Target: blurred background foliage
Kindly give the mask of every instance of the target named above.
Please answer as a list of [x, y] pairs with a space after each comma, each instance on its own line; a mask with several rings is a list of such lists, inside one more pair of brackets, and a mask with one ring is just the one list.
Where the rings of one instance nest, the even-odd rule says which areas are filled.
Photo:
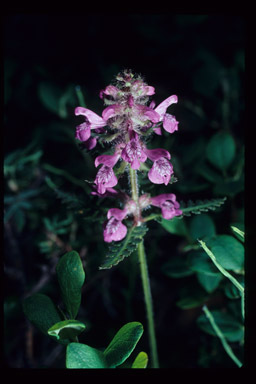
[[[12, 13], [4, 17], [4, 228], [5, 252], [4, 260], [5, 282], [4, 314], [5, 318], [5, 362], [8, 367], [24, 368], [64, 367], [65, 348], [41, 334], [25, 319], [21, 305], [24, 298], [33, 293], [45, 293], [58, 303], [62, 302], [57, 289], [55, 267], [61, 255], [72, 249], [78, 251], [82, 259], [86, 275], [81, 307], [78, 318], [88, 326], [80, 341], [98, 348], [106, 345], [118, 329], [128, 321], [139, 321], [146, 326], [143, 297], [136, 256], [132, 255], [111, 270], [98, 270], [108, 247], [103, 242], [102, 227], [107, 209], [117, 204], [111, 199], [100, 199], [90, 194], [95, 174], [94, 159], [103, 150], [99, 145], [89, 153], [74, 138], [75, 126], [81, 122], [74, 114], [74, 108], [82, 104], [100, 114], [103, 108], [102, 102], [98, 96], [100, 90], [110, 83], [121, 69], [130, 68], [144, 76], [146, 81], [156, 89], [155, 100], [157, 104], [172, 94], [177, 94], [180, 102], [168, 112], [175, 115], [179, 123], [179, 131], [172, 135], [154, 136], [151, 147], [163, 147], [170, 151], [177, 181], [168, 187], [168, 192], [176, 193], [178, 201], [227, 197], [225, 203], [214, 212], [208, 212], [163, 224], [152, 221], [148, 224], [150, 229], [145, 238], [155, 310], [156, 331], [161, 366], [169, 368], [210, 367], [233, 367], [234, 363], [225, 352], [202, 312], [202, 305], [207, 304], [235, 353], [241, 360], [243, 352], [243, 329], [238, 291], [216, 270], [198, 244], [197, 238], [208, 240], [227, 256], [229, 271], [242, 283], [244, 274], [242, 242], [231, 229], [231, 225], [244, 229], [244, 67], [245, 21], [240, 16], [192, 14], [75, 14], [69, 15]], [[155, 194], [167, 192], [165, 186], [152, 186], [146, 180], [141, 187], [145, 191], [153, 190]], [[140, 341], [140, 350], [148, 350], [146, 335]], [[237, 264], [232, 265], [232, 255], [236, 255]]]

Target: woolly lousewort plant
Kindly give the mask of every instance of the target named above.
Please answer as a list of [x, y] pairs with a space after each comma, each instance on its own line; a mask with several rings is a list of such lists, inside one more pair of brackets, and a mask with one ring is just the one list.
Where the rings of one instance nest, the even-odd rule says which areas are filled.
[[[149, 149], [147, 146], [150, 139], [154, 140], [154, 135], [162, 135], [162, 129], [171, 134], [178, 130], [178, 122], [172, 114], [167, 113], [167, 109], [179, 101], [177, 96], [173, 94], [156, 106], [155, 102], [149, 100], [155, 93], [154, 87], [147, 85], [142, 78], [129, 70], [126, 70], [116, 76], [115, 85], [108, 85], [99, 95], [106, 106], [101, 116], [86, 108], [79, 106], [75, 109], [75, 115], [83, 115], [83, 122], [76, 127], [76, 138], [84, 144], [89, 151], [96, 146], [99, 139], [111, 144], [112, 154], [102, 154], [95, 158], [95, 165], [97, 172], [94, 182], [94, 190], [92, 194], [102, 197], [115, 197], [115, 202], [121, 203], [121, 209], [113, 206], [108, 210], [106, 220], [103, 226], [103, 237], [105, 242], [110, 243], [123, 241], [124, 245], [120, 250], [125, 253], [125, 245], [132, 237], [132, 230], [145, 226], [147, 219], [143, 212], [152, 206], [160, 209], [163, 218], [171, 219], [182, 214], [174, 193], [166, 193], [154, 196], [148, 193], [140, 194], [140, 187], [138, 183], [138, 172], [147, 169], [147, 176], [152, 184], [164, 184], [167, 188], [173, 174], [173, 166], [171, 162], [171, 155], [165, 148], [157, 148]], [[152, 363], [152, 367], [158, 367], [157, 347], [154, 327], [152, 301], [145, 253], [142, 236], [135, 241], [138, 251], [148, 322], [148, 326]], [[128, 175], [127, 188], [117, 190], [119, 177], [126, 171]], [[145, 163], [150, 165], [148, 170]]]

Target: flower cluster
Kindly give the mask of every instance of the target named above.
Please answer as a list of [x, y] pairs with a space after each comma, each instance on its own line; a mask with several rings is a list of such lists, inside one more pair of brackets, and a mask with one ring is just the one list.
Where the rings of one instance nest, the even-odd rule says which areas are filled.
[[[100, 91], [100, 97], [106, 105], [101, 117], [87, 108], [79, 107], [75, 108], [75, 114], [84, 116], [84, 121], [76, 127], [76, 138], [80, 141], [84, 142], [87, 149], [93, 149], [97, 144], [97, 140], [101, 137], [106, 137], [108, 142], [112, 141], [114, 150], [112, 155], [100, 155], [95, 160], [95, 167], [101, 166], [98, 171], [94, 183], [95, 191], [91, 193], [101, 196], [115, 195], [117, 191], [113, 188], [117, 185], [118, 179], [113, 168], [120, 159], [136, 171], [149, 159], [152, 164], [147, 176], [152, 183], [168, 185], [173, 173], [173, 167], [170, 161], [172, 155], [166, 150], [161, 148], [151, 149], [147, 148], [145, 140], [151, 133], [162, 135], [161, 124], [165, 131], [172, 133], [178, 129], [178, 122], [174, 116], [166, 112], [167, 108], [178, 101], [177, 95], [170, 96], [156, 107], [155, 102], [151, 101], [148, 107], [149, 97], [155, 94], [155, 89], [144, 82], [140, 76], [136, 76], [128, 69], [117, 75], [115, 85], [108, 85], [105, 89]], [[111, 208], [107, 215], [108, 220], [104, 225], [104, 240], [108, 242], [121, 240], [126, 236], [127, 228], [122, 222], [128, 215], [138, 216], [143, 209], [151, 205], [161, 207], [163, 218], [170, 219], [182, 213], [179, 209], [179, 205], [174, 194], [163, 194], [155, 197], [143, 194], [136, 203], [126, 195], [126, 202], [123, 210]]]

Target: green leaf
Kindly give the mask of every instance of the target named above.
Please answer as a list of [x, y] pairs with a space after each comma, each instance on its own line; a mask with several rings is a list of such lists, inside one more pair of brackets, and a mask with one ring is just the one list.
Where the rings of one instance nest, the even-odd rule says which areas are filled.
[[186, 236], [187, 234], [187, 229], [184, 220], [180, 220], [176, 217], [174, 217], [174, 218], [170, 220], [164, 219], [162, 218], [160, 222], [160, 223], [169, 233], [182, 236]]
[[201, 251], [193, 251], [189, 253], [188, 261], [188, 265], [189, 267], [193, 272], [202, 273], [208, 276], [215, 276], [218, 274], [218, 270], [211, 261], [205, 252]]
[[74, 340], [80, 333], [84, 331], [85, 327], [86, 327], [85, 324], [80, 322], [76, 320], [65, 320], [55, 324], [48, 330], [48, 334], [51, 336], [55, 337], [57, 340], [61, 339], [69, 341], [70, 340]]
[[238, 240], [231, 236], [227, 235], [217, 235], [207, 241], [207, 245], [211, 251], [214, 255], [218, 263], [224, 268], [228, 270], [236, 271], [240, 271], [244, 269], [244, 248], [242, 244]]
[[75, 251], [71, 251], [62, 256], [59, 261], [56, 267], [56, 271], [58, 280], [60, 287], [63, 300], [66, 308], [71, 318], [74, 319], [77, 315], [80, 306], [81, 300], [81, 290], [85, 279], [85, 275], [82, 263], [79, 254]]
[[189, 227], [190, 236], [194, 239], [203, 238], [207, 236], [212, 236], [216, 234], [215, 227], [215, 225], [212, 219], [209, 215], [205, 214], [201, 214], [201, 215], [196, 216], [191, 219]]
[[220, 282], [223, 278], [223, 277], [220, 273], [213, 275], [209, 275], [202, 273], [197, 273], [197, 277], [199, 282], [206, 291], [207, 293], [211, 293], [218, 287]]
[[182, 202], [181, 201], [180, 208], [182, 211], [182, 216], [179, 216], [181, 219], [183, 215], [184, 216], [189, 216], [192, 214], [190, 213], [199, 214], [202, 212], [206, 212], [210, 210], [215, 210], [219, 207], [225, 202], [226, 198], [226, 197], [223, 198], [214, 199], [210, 200], [206, 200], [202, 201], [203, 200], [198, 200], [194, 202], [190, 200], [185, 204], [186, 203]]
[[96, 349], [84, 344], [78, 343], [71, 343], [67, 346], [66, 357], [66, 368], [71, 369], [76, 369], [97, 368], [108, 368], [103, 354], [100, 350]]
[[188, 276], [194, 273], [190, 268], [188, 263], [186, 259], [174, 257], [175, 258], [170, 259], [167, 263], [165, 263], [161, 269], [164, 274], [170, 277], [175, 278], [179, 278]]
[[141, 323], [137, 322], [131, 322], [124, 325], [116, 334], [104, 352], [104, 355], [107, 362], [108, 366], [113, 368], [123, 363], [130, 355], [136, 346], [143, 333], [143, 327]]
[[233, 138], [229, 133], [223, 131], [215, 134], [210, 140], [206, 148], [206, 154], [209, 161], [216, 167], [221, 170], [223, 169], [227, 169], [232, 162], [234, 158], [236, 149], [235, 142]]
[[142, 240], [146, 233], [148, 229], [145, 225], [140, 225], [142, 226], [133, 227], [129, 230], [124, 240], [118, 242], [114, 242], [110, 246], [104, 262], [98, 269], [108, 269], [121, 262], [124, 258], [129, 256], [136, 250], [138, 245]]
[[62, 320], [52, 300], [46, 295], [37, 293], [25, 299], [23, 303], [23, 310], [27, 318], [42, 332], [47, 335], [48, 329], [56, 323], [60, 322]]
[[[244, 329], [243, 325], [238, 322], [234, 317], [227, 313], [217, 310], [213, 310], [211, 313], [217, 325], [220, 329], [224, 336], [231, 342], [242, 341], [244, 334]], [[198, 326], [205, 332], [213, 336], [217, 336], [214, 330], [208, 320], [204, 315], [200, 315], [197, 321]]]
[[190, 292], [187, 290], [181, 295], [183, 296], [176, 304], [179, 308], [184, 309], [188, 309], [195, 308], [201, 305], [205, 302], [206, 298], [206, 295], [200, 290], [192, 290], [192, 292]]
[[146, 368], [148, 363], [148, 357], [147, 353], [143, 352], [140, 352], [137, 356], [132, 365], [131, 368]]

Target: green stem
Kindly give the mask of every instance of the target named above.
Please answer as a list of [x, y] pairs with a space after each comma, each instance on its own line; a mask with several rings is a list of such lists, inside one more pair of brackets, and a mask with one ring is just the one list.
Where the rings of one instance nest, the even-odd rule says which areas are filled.
[[[155, 330], [154, 324], [153, 307], [150, 285], [147, 263], [143, 241], [138, 244], [138, 253], [142, 283], [144, 294], [144, 298], [147, 316], [148, 326], [148, 331], [150, 347], [152, 362], [152, 368], [159, 368]], [[129, 173], [132, 196], [132, 199], [137, 203], [137, 209], [135, 213], [135, 221], [137, 225], [141, 225], [141, 214], [139, 204], [139, 191], [137, 179], [137, 172], [130, 167]]]
[[148, 325], [148, 333], [149, 337], [151, 354], [152, 362], [152, 368], [159, 368], [158, 356], [157, 351], [157, 347], [155, 331], [154, 324], [153, 310], [153, 306], [150, 285], [147, 264], [143, 241], [138, 245], [138, 252], [142, 282], [144, 293], [144, 297], [147, 315]]
[[240, 360], [235, 356], [231, 348], [227, 342], [223, 334], [220, 329], [217, 325], [211, 313], [208, 309], [206, 305], [204, 305], [203, 310], [210, 323], [216, 334], [219, 338], [226, 352], [239, 368], [243, 365], [242, 364]]

